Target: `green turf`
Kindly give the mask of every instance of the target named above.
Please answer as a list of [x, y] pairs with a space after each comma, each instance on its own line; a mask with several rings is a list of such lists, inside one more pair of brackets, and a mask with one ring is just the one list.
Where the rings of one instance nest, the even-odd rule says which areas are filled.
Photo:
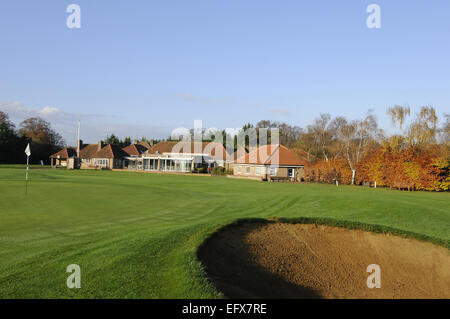
[[[209, 236], [220, 227], [243, 218], [315, 218], [321, 220], [335, 219], [345, 221], [350, 225], [368, 224], [397, 229], [407, 234], [414, 233], [447, 245], [450, 240], [450, 193], [403, 192], [359, 187], [305, 184], [266, 183], [217, 177], [186, 176], [125, 172], [56, 170], [35, 168], [31, 170], [28, 197], [24, 193], [24, 170], [16, 167], [0, 167], [0, 298], [208, 298], [221, 296], [206, 280], [201, 266], [196, 257], [196, 249]], [[66, 285], [66, 266], [77, 263], [81, 268], [81, 289], [68, 289]]]

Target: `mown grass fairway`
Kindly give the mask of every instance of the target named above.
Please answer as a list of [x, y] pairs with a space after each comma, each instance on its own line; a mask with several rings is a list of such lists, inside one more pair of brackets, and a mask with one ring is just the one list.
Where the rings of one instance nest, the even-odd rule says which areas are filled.
[[[327, 217], [348, 221], [388, 226], [437, 238], [446, 241], [450, 241], [450, 193], [403, 192], [359, 187], [305, 184], [262, 183], [254, 181], [229, 179], [220, 177], [201, 177], [120, 172], [31, 169], [28, 196], [24, 194], [24, 168], [0, 167], [0, 297], [5, 298], [206, 298], [222, 296], [207, 282], [195, 251], [205, 238], [220, 227], [240, 218], [271, 217]], [[66, 267], [70, 264], [78, 264], [81, 268], [81, 289], [68, 289]]]

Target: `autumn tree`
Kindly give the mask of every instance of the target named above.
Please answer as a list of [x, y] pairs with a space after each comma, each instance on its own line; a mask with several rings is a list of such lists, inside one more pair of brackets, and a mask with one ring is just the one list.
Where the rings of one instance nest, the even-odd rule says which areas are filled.
[[420, 147], [424, 147], [428, 145], [436, 143], [436, 137], [438, 129], [438, 118], [436, 112], [434, 108], [430, 106], [423, 106], [420, 111], [417, 115], [416, 119], [410, 126], [408, 132], [407, 139], [410, 145], [415, 145]]
[[20, 124], [19, 135], [28, 139], [31, 143], [32, 154], [30, 160], [35, 163], [38, 163], [42, 160], [48, 163], [49, 156], [65, 146], [64, 138], [52, 129], [50, 123], [38, 117], [33, 117], [25, 120]]
[[402, 130], [405, 124], [407, 118], [410, 114], [410, 107], [408, 106], [403, 106], [395, 105], [395, 106], [388, 109], [387, 113], [390, 117], [393, 124], [399, 126], [400, 130]]
[[[389, 108], [387, 112], [391, 119], [392, 123], [400, 128], [401, 130], [406, 129], [405, 138], [402, 142], [402, 147], [405, 148], [412, 146], [425, 147], [436, 142], [436, 137], [438, 133], [438, 118], [435, 109], [430, 106], [423, 106], [413, 122], [408, 127], [406, 124], [407, 118], [411, 113], [409, 106], [400, 106], [396, 105], [395, 107]], [[400, 138], [398, 138], [392, 142], [400, 142]]]
[[386, 138], [383, 142], [387, 144], [392, 150], [396, 151], [400, 151], [405, 149], [408, 147], [408, 143], [406, 137], [402, 135], [393, 135], [391, 136]]

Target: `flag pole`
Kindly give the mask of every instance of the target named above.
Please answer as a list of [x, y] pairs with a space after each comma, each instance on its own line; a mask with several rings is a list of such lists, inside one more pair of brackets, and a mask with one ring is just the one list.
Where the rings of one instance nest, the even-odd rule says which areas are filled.
[[28, 179], [29, 163], [29, 156], [27, 156], [27, 160], [26, 175], [26, 186], [25, 195], [27, 195], [27, 187]]
[[25, 195], [27, 195], [27, 187], [28, 181], [29, 165], [29, 157], [31, 154], [30, 145], [29, 142], [25, 150], [25, 154], [27, 155], [27, 159], [26, 174], [26, 184]]

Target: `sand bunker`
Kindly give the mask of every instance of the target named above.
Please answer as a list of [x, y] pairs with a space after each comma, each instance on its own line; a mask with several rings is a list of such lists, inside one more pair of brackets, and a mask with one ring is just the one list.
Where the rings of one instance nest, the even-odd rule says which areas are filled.
[[[228, 227], [214, 235], [200, 248], [198, 255], [204, 266], [210, 279], [227, 298], [450, 298], [450, 254], [448, 249], [425, 242], [388, 235], [318, 225], [274, 223], [244, 223], [237, 226]], [[370, 264], [378, 264], [381, 268], [381, 288], [368, 289], [367, 278], [370, 274], [365, 271]]]

